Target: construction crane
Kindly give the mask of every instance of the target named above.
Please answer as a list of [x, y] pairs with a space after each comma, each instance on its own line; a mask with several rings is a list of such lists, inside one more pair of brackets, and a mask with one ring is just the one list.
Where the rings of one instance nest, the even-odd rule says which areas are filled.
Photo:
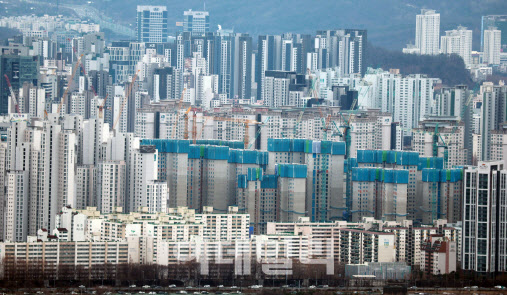
[[[205, 127], [206, 122], [214, 117], [203, 117], [204, 119], [201, 130], [200, 131], [198, 135], [197, 134], [197, 138], [201, 139]], [[194, 145], [195, 143], [195, 138], [194, 140]]]
[[272, 117], [268, 117], [260, 126], [259, 124], [259, 130], [257, 132], [255, 137], [251, 143], [249, 144], [248, 149], [250, 149], [256, 141], [260, 134], [262, 130], [262, 126], [263, 128], [271, 118]]
[[[84, 63], [81, 63], [81, 67], [84, 75], [86, 78], [87, 74], [85, 68], [83, 64]], [[97, 97], [97, 94], [93, 85], [94, 84], [90, 84], [90, 86], [93, 92], [95, 97]], [[73, 45], [72, 47], [73, 51], [76, 56], [77, 56], [77, 51], [75, 47]], [[70, 42], [71, 40], [70, 38], [66, 39]]]
[[249, 126], [252, 125], [258, 124], [262, 124], [263, 123], [254, 120], [244, 119], [229, 118], [219, 117], [210, 117], [213, 119], [217, 121], [234, 122], [241, 123], [245, 124], [244, 144], [245, 148], [249, 146]]
[[184, 139], [188, 140], [188, 115], [191, 109], [191, 107], [189, 107], [184, 114], [184, 120], [185, 124], [184, 129]]
[[57, 113], [59, 114], [60, 112], [66, 97], [69, 89], [71, 86], [73, 82], [74, 77], [81, 61], [81, 59], [83, 56], [83, 54], [81, 54], [76, 63], [73, 70], [67, 86], [58, 106]]
[[197, 129], [196, 124], [196, 120], [197, 118], [196, 113], [198, 112], [194, 111], [193, 113], [192, 132], [193, 144], [196, 144]]
[[99, 112], [99, 118], [103, 118], [103, 110], [106, 103], [107, 97], [108, 99], [108, 94], [106, 94], [106, 95], [103, 102], [102, 103], [102, 104], [98, 106]]
[[[102, 104], [98, 106], [99, 112], [99, 118], [103, 118], [103, 111], [105, 104], [106, 103], [108, 94], [107, 93]], [[95, 98], [98, 96], [96, 91], [93, 85], [93, 83], [90, 83], [90, 87], [94, 95], [94, 99]], [[81, 68], [85, 77], [87, 76], [87, 73], [83, 63], [81, 63]], [[75, 47], [73, 45], [72, 48], [75, 55], [77, 55], [77, 51]], [[69, 37], [67, 41], [71, 41]]]
[[176, 134], [176, 130], [179, 122], [179, 113], [178, 113], [181, 108], [182, 105], [184, 100], [184, 95], [186, 91], [186, 88], [184, 88], [182, 92], [181, 97], [179, 102], [178, 107], [176, 110], [176, 115], [175, 113], [176, 120], [175, 124], [173, 126], [172, 134], [172, 138], [175, 139], [177, 138]]
[[119, 121], [125, 105], [128, 100], [131, 91], [140, 71], [139, 69], [134, 76], [129, 86], [126, 94], [124, 99], [123, 100], [119, 113], [113, 125], [113, 129], [114, 131]]
[[308, 94], [310, 97], [314, 96], [313, 97], [318, 99], [319, 98], [319, 94], [317, 89], [318, 87], [316, 81], [316, 77], [312, 76], [311, 71], [308, 67], [307, 69], [307, 71], [309, 78], [310, 86]]
[[18, 115], [22, 115], [21, 114], [18, 103], [16, 96], [9, 79], [6, 73], [4, 76], [6, 80], [11, 96], [11, 98], [12, 102], [15, 107], [16, 111], [17, 111]]

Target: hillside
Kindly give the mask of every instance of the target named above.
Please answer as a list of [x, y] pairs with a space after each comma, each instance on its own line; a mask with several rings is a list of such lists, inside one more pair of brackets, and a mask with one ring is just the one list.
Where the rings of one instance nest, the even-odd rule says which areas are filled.
[[387, 70], [392, 69], [400, 69], [400, 73], [404, 75], [419, 73], [426, 74], [430, 77], [440, 78], [444, 84], [450, 86], [462, 84], [467, 85], [473, 89], [474, 83], [471, 78], [469, 71], [466, 69], [462, 58], [457, 55], [440, 55], [434, 56], [424, 55], [404, 54], [399, 51], [394, 51], [370, 45], [369, 44], [365, 61], [367, 67], [380, 68]]
[[[507, 13], [507, 0], [461, 0], [457, 1], [447, 0], [430, 0], [424, 1], [424, 5], [418, 0], [264, 0], [251, 1], [243, 0], [207, 0], [206, 8], [210, 13], [213, 30], [219, 24], [226, 28], [232, 28], [239, 32], [247, 32], [254, 35], [261, 34], [277, 34], [287, 32], [295, 32], [310, 33], [319, 29], [348, 28], [368, 28], [369, 41], [379, 46], [391, 49], [401, 49], [406, 43], [413, 42], [415, 29], [415, 15], [423, 8], [435, 9], [441, 13], [441, 31], [452, 29], [461, 24], [474, 30], [474, 48], [478, 48], [479, 44], [481, 20], [481, 15]], [[122, 23], [135, 25], [136, 12], [136, 5], [166, 5], [169, 11], [170, 23], [170, 28], [175, 29], [174, 23], [182, 20], [183, 11], [191, 8], [195, 10], [203, 9], [204, 0], [189, 0], [185, 1], [167, 0], [102, 0], [94, 1], [90, 4], [106, 12], [114, 19]], [[60, 0], [60, 3], [84, 4], [83, 0]], [[54, 2], [54, 0], [38, 0], [41, 2], [45, 1]]]

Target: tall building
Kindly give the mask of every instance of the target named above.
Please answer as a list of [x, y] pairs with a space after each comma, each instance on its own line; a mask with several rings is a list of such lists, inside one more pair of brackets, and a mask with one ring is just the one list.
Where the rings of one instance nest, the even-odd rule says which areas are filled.
[[266, 71], [265, 73], [264, 84], [263, 89], [264, 87], [264, 105], [271, 107], [279, 107], [289, 105], [289, 95], [291, 91], [301, 91], [301, 89], [305, 88], [306, 84], [304, 75], [299, 75], [294, 72], [276, 71]]
[[264, 90], [265, 76], [266, 71], [272, 70], [276, 70], [274, 58], [275, 58], [275, 40], [277, 36], [272, 36], [260, 35], [258, 38], [258, 48], [256, 58], [256, 75], [255, 80], [257, 83], [257, 100], [265, 100]]
[[415, 46], [420, 50], [420, 54], [427, 55], [435, 55], [439, 54], [440, 28], [440, 14], [433, 10], [426, 9], [422, 9], [420, 14], [416, 16], [416, 31]]
[[163, 43], [167, 42], [168, 32], [168, 14], [167, 7], [163, 6], [147, 6], [137, 5], [137, 42], [159, 43]]
[[501, 37], [502, 43], [503, 41], [502, 46], [503, 46], [507, 45], [507, 15], [488, 15], [486, 16], [482, 16], [481, 27], [481, 50], [483, 50], [484, 46], [484, 31], [489, 29], [489, 27], [497, 27], [499, 31], [500, 30], [502, 35]]
[[495, 65], [500, 65], [501, 37], [501, 31], [494, 27], [490, 27], [486, 30], [484, 30], [484, 39], [483, 62], [485, 63]]
[[208, 48], [208, 61], [210, 64], [210, 73], [218, 75], [218, 88], [219, 94], [226, 94], [228, 98], [233, 99], [237, 98], [242, 99], [251, 99], [251, 68], [252, 38], [247, 34], [234, 33], [224, 30], [220, 30], [215, 36], [213, 42], [215, 48]]
[[126, 212], [125, 204], [126, 174], [126, 166], [124, 161], [103, 161], [98, 165], [95, 191], [97, 195], [96, 200], [97, 208], [101, 213], [106, 214], [113, 213], [115, 207], [121, 207]]
[[503, 85], [493, 85], [493, 83], [485, 82], [481, 87], [481, 92], [483, 93], [482, 102], [482, 113], [480, 119], [480, 125], [481, 155], [481, 160], [490, 160], [490, 158], [493, 153], [491, 143], [491, 134], [493, 130], [501, 130], [503, 122], [507, 121], [507, 113], [505, 109], [507, 104], [507, 86]]
[[419, 190], [417, 201], [417, 206], [419, 209], [417, 212], [417, 219], [421, 220], [423, 224], [430, 224], [439, 219], [446, 219], [449, 223], [454, 223], [463, 220], [461, 215], [463, 192], [462, 169], [446, 169], [422, 168], [421, 180], [418, 184]]
[[[416, 74], [404, 77], [398, 74], [381, 73], [379, 83], [378, 98], [381, 102], [381, 110], [387, 113], [391, 113], [393, 118], [393, 122], [398, 122], [406, 129], [411, 129], [417, 127], [420, 121], [424, 120], [428, 116], [436, 114], [437, 110], [434, 98], [434, 85], [441, 83], [441, 79], [427, 77], [426, 75]], [[411, 136], [410, 130], [406, 133]]]
[[205, 11], [195, 11], [189, 10], [184, 12], [183, 32], [190, 32], [192, 36], [198, 36], [206, 34], [210, 31], [210, 21], [209, 12]]
[[428, 117], [428, 119], [420, 122], [419, 127], [412, 129], [413, 133], [412, 140], [412, 146], [413, 150], [419, 152], [420, 156], [425, 157], [447, 157], [447, 161], [444, 165], [444, 168], [450, 168], [456, 166], [463, 166], [469, 163], [468, 158], [469, 147], [466, 145], [465, 136], [466, 132], [464, 122], [459, 123], [457, 117]]
[[504, 169], [503, 162], [497, 161], [479, 161], [478, 166], [465, 168], [464, 173], [464, 193], [463, 209], [462, 268], [465, 270], [473, 270], [479, 272], [505, 272], [507, 269], [507, 248], [505, 244], [507, 237], [507, 216], [505, 213], [507, 200], [506, 199], [506, 189], [505, 184], [507, 180], [507, 170]]
[[456, 30], [445, 31], [446, 35], [441, 37], [441, 52], [445, 54], [456, 54], [461, 56], [466, 66], [470, 65], [471, 61], [472, 41], [472, 30], [469, 30], [465, 27], [459, 26]]
[[364, 57], [366, 56], [367, 40], [367, 30], [349, 29], [342, 29], [340, 30], [317, 31], [315, 39], [315, 53], [317, 53], [318, 59], [318, 68], [321, 69], [338, 67], [341, 74], [359, 74], [364, 75], [366, 71], [366, 65], [364, 62]]
[[392, 221], [401, 221], [406, 219], [409, 176], [409, 171], [402, 169], [355, 168], [354, 168], [352, 170], [352, 196], [350, 212], [350, 217], [353, 222], [361, 221], [363, 217], [373, 216], [377, 219]]
[[148, 207], [149, 212], [164, 212], [167, 207], [168, 196], [167, 183], [158, 182], [158, 152], [154, 146], [145, 145], [140, 147], [132, 153], [131, 159], [130, 190], [130, 199], [127, 205], [129, 212], [135, 212], [141, 207]]
[[154, 70], [153, 83], [153, 100], [157, 102], [161, 100], [173, 99], [174, 100], [179, 100], [183, 90], [182, 79], [182, 75], [181, 71], [176, 68], [172, 67], [166, 67], [162, 68], [158, 68]]

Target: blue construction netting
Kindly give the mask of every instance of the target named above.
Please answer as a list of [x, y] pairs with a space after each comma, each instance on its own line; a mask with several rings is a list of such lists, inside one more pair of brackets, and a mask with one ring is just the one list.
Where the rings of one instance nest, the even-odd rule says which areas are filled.
[[268, 165], [268, 161], [269, 153], [265, 151], [250, 150], [236, 149], [231, 149], [229, 152], [229, 157], [228, 162], [233, 163], [245, 164], [249, 164]]
[[419, 153], [417, 152], [396, 151], [391, 151], [395, 153], [396, 164], [398, 165], [411, 166], [417, 166], [419, 162]]
[[271, 152], [304, 152], [304, 149], [306, 140], [302, 139], [282, 139], [268, 138], [268, 151]]
[[357, 168], [352, 168], [352, 181], [367, 182], [373, 182], [375, 181], [380, 178], [376, 175], [383, 169], [369, 168], [359, 168], [355, 167]]
[[159, 153], [189, 153], [189, 148], [190, 140], [162, 139], [142, 139], [140, 145], [154, 145]]
[[261, 182], [261, 188], [264, 189], [276, 189], [277, 187], [277, 180], [278, 180], [276, 175], [265, 175], [264, 174], [263, 179]]
[[240, 188], [246, 189], [248, 186], [247, 175], [238, 175], [237, 184], [239, 189]]
[[204, 157], [204, 150], [205, 146], [197, 145], [190, 145], [189, 148], [188, 158], [191, 159], [198, 159], [202, 157]]
[[409, 176], [409, 172], [410, 171], [406, 170], [383, 169], [382, 181], [385, 183], [408, 184]]
[[189, 150], [188, 159], [196, 159], [200, 158], [212, 160], [229, 160], [229, 147], [225, 146], [218, 146], [198, 145], [190, 145]]
[[395, 169], [369, 168], [352, 168], [352, 181], [370, 182], [377, 181], [387, 183], [408, 184], [409, 176], [409, 170]]
[[345, 155], [346, 153], [346, 143], [344, 142], [323, 141], [322, 141], [321, 148], [321, 153], [329, 154], [334, 155]]
[[421, 170], [426, 168], [443, 169], [444, 167], [444, 159], [441, 157], [420, 157], [419, 160], [418, 166], [418, 170]]
[[306, 178], [307, 176], [307, 166], [303, 164], [277, 164], [277, 168], [276, 166], [275, 169], [276, 172], [279, 177], [290, 178]]
[[416, 152], [401, 151], [381, 150], [357, 150], [357, 159], [358, 163], [384, 163], [400, 165], [409, 166], [417, 166], [419, 163], [419, 154]]
[[344, 173], [345, 173], [349, 172], [352, 168], [357, 167], [358, 167], [358, 163], [357, 158], [349, 158], [344, 161]]
[[423, 168], [422, 171], [422, 181], [425, 182], [439, 182], [440, 178], [440, 169], [430, 168]]
[[229, 158], [229, 147], [227, 146], [206, 146], [205, 149], [205, 154], [204, 158], [206, 159], [213, 160], [228, 160]]
[[204, 140], [196, 140], [196, 144], [199, 145], [209, 145], [222, 146], [226, 146], [232, 149], [243, 149], [245, 148], [244, 143], [243, 141], [227, 141], [219, 140], [208, 139]]
[[280, 139], [268, 138], [268, 152], [294, 152], [317, 153], [322, 153], [336, 155], [345, 155], [346, 151], [346, 146], [345, 142], [321, 141], [316, 141], [301, 139]]
[[427, 168], [423, 168], [422, 171], [422, 181], [425, 182], [443, 182], [441, 183], [449, 182], [456, 183], [454, 182], [462, 181], [463, 177], [463, 169], [441, 169]]
[[247, 173], [247, 179], [248, 181], [252, 181], [263, 180], [263, 170], [260, 168], [248, 168]]

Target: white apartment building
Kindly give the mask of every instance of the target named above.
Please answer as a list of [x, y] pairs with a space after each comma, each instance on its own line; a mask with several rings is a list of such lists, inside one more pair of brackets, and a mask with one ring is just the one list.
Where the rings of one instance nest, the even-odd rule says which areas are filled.
[[469, 30], [465, 27], [460, 26], [454, 30], [445, 31], [446, 35], [441, 37], [441, 52], [445, 54], [456, 54], [462, 57], [465, 64], [468, 67], [471, 63], [472, 41], [472, 30]]
[[500, 65], [501, 37], [501, 31], [494, 27], [490, 27], [488, 30], [484, 30], [484, 43], [483, 62], [489, 64], [496, 65]]
[[[159, 194], [163, 192], [163, 190], [156, 187], [155, 183], [158, 179], [158, 152], [154, 146], [140, 146], [138, 150], [134, 150], [131, 156], [130, 190], [130, 204], [127, 204], [128, 212], [134, 212], [141, 207], [150, 207], [151, 212], [155, 212], [156, 204], [162, 204], [163, 201], [167, 202], [167, 189], [165, 195]], [[148, 196], [148, 192], [153, 194]], [[151, 206], [147, 205], [149, 201]], [[156, 198], [164, 198], [164, 200]], [[158, 193], [155, 196], [154, 193]]]
[[396, 74], [383, 73], [379, 82], [379, 96], [382, 103], [381, 112], [391, 113], [393, 122], [399, 122], [406, 131], [408, 135], [411, 135], [411, 129], [417, 127], [420, 121], [424, 120], [426, 116], [435, 115], [437, 111], [436, 103], [434, 100], [434, 86], [442, 81], [437, 78], [430, 78], [425, 75], [416, 74], [404, 77], [400, 75]]
[[416, 16], [416, 29], [415, 46], [419, 49], [419, 53], [425, 55], [435, 55], [439, 54], [440, 26], [440, 14], [433, 10], [426, 9], [422, 9], [420, 14]]
[[[95, 186], [94, 188], [96, 195], [96, 204], [99, 211], [104, 214], [112, 213], [115, 207], [125, 208], [126, 202], [126, 165], [125, 161], [104, 161], [99, 163], [96, 172]], [[89, 189], [85, 186], [90, 180], [90, 176], [83, 172], [81, 177], [87, 177], [81, 180], [84, 185], [84, 189]]]
[[29, 193], [28, 186], [29, 182], [28, 175], [28, 171], [18, 170], [20, 171], [9, 171], [6, 176], [7, 186], [7, 191], [5, 196], [4, 227], [4, 241], [21, 242], [25, 241], [28, 233], [28, 201], [29, 203], [28, 194]]
[[46, 96], [45, 89], [43, 88], [36, 87], [30, 84], [26, 83], [19, 90], [19, 96], [18, 100], [19, 108], [21, 113], [28, 113], [30, 118], [34, 117], [43, 118], [46, 101]]

